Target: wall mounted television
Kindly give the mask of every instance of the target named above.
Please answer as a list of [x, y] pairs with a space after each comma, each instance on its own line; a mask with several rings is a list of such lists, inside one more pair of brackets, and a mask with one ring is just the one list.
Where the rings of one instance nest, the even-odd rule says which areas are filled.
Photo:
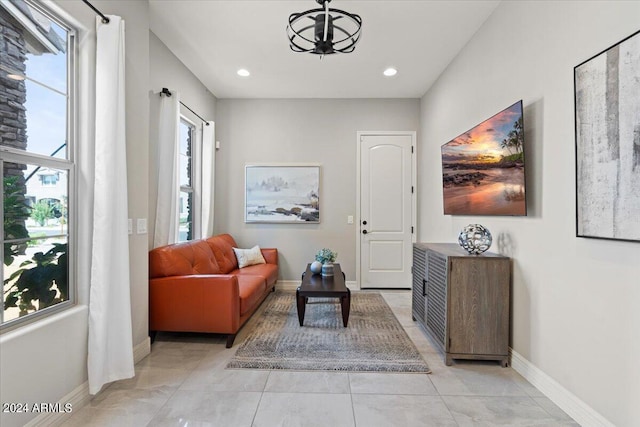
[[443, 184], [444, 214], [451, 215], [489, 215], [526, 216], [523, 108], [520, 100], [447, 143], [441, 147]]

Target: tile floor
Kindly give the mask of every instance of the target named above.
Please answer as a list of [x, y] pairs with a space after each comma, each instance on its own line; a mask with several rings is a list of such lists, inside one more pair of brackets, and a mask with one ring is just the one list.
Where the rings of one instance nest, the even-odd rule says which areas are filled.
[[391, 426], [531, 426], [578, 426], [574, 421], [511, 368], [501, 368], [497, 362], [461, 361], [450, 367], [445, 366], [440, 355], [411, 318], [411, 292], [389, 291], [382, 294], [432, 369], [432, 374], [354, 373], [241, 370], [225, 370], [225, 365], [252, 326], [251, 320], [241, 331], [233, 349], [225, 349], [224, 337], [189, 334], [159, 334], [150, 355], [137, 364], [135, 378], [114, 383], [71, 417], [65, 426], [217, 426], [221, 427], [328, 426], [386, 427]]

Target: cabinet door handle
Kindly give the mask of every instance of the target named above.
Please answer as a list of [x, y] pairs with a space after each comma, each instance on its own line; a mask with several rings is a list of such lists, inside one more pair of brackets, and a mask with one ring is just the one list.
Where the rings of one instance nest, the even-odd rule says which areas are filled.
[[426, 283], [427, 283], [425, 279], [422, 279], [422, 295], [425, 296], [426, 294]]

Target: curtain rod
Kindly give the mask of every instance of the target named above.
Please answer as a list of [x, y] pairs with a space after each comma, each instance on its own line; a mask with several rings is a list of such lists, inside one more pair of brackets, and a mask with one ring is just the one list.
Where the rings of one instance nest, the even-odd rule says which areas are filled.
[[[193, 110], [181, 101], [179, 101], [181, 105], [188, 109], [190, 111], [203, 122], [208, 126], [209, 126], [209, 122], [203, 118]], [[160, 96], [164, 94], [168, 97], [171, 97], [172, 95], [168, 88], [162, 88], [162, 91], [160, 92]]]
[[97, 14], [102, 18], [102, 22], [106, 24], [110, 23], [110, 19], [101, 12], [87, 0], [81, 0]]

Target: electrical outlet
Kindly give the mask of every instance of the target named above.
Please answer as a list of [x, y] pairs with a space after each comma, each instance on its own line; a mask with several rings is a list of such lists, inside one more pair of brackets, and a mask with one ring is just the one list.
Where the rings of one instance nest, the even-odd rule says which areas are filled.
[[354, 217], [351, 215], [349, 215], [347, 221], [348, 224], [353, 224], [354, 222]]

